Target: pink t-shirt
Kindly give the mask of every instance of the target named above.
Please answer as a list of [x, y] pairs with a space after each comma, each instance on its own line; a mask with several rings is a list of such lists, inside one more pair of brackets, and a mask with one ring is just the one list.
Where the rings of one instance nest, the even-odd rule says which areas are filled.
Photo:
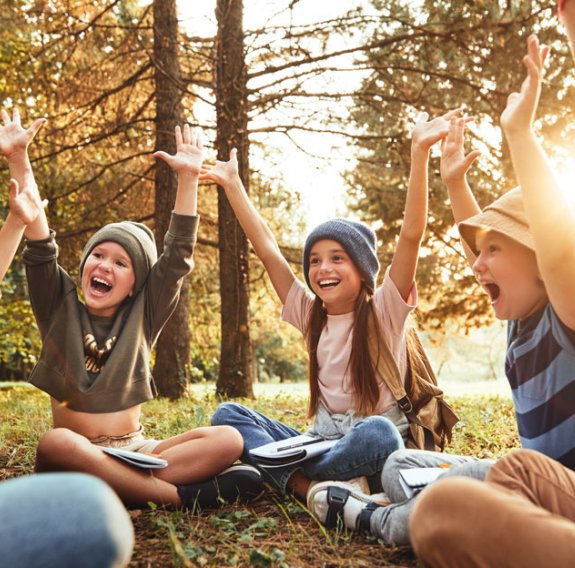
[[[327, 321], [319, 340], [317, 350], [320, 396], [323, 403], [330, 413], [344, 414], [349, 410], [356, 409], [348, 366], [352, 344], [354, 312], [338, 315], [327, 315]], [[407, 367], [407, 358], [405, 342], [406, 321], [411, 311], [417, 306], [417, 291], [414, 283], [407, 302], [404, 301], [390, 277], [388, 268], [381, 286], [375, 291], [373, 304], [382, 334], [398, 364], [401, 375], [404, 379]], [[305, 288], [302, 282], [296, 279], [290, 289], [280, 318], [296, 327], [303, 334], [306, 329], [315, 296]], [[380, 398], [376, 411], [381, 414], [396, 402], [382, 377], [377, 375], [380, 386]]]

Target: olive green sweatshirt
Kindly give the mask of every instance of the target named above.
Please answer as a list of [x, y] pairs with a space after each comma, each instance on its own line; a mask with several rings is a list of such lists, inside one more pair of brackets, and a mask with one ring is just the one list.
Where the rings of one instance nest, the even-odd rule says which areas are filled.
[[176, 307], [183, 278], [193, 267], [193, 253], [196, 241], [198, 217], [173, 214], [164, 241], [163, 252], [153, 266], [141, 291], [134, 296], [126, 299], [114, 316], [107, 318], [91, 316], [79, 298], [75, 282], [57, 262], [58, 250], [53, 231], [48, 239], [26, 242], [23, 254], [31, 302], [42, 339], [41, 355], [29, 378], [30, 382], [73, 410], [92, 413], [103, 413], [123, 410], [153, 398], [156, 392], [150, 368], [151, 351], [163, 327]]

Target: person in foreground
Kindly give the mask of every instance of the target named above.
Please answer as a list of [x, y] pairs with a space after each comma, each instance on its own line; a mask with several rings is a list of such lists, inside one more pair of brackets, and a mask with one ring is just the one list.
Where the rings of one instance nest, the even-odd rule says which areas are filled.
[[[127, 566], [131, 558], [134, 540], [134, 532], [129, 516], [115, 493], [101, 480], [89, 475], [72, 473], [59, 473], [27, 476], [0, 482], [0, 563], [11, 568], [54, 568], [58, 567], [105, 568]], [[22, 187], [12, 178], [9, 199], [9, 213], [0, 231], [0, 283], [9, 268], [27, 225], [34, 221], [45, 205], [26, 185], [29, 180], [24, 180]], [[38, 121], [33, 125], [34, 132], [39, 129], [43, 121]]]
[[[377, 498], [382, 467], [390, 453], [404, 445], [409, 425], [383, 378], [374, 367], [369, 350], [370, 337], [384, 343], [403, 383], [407, 372], [406, 337], [409, 315], [416, 305], [417, 295], [414, 281], [420, 244], [425, 230], [427, 213], [427, 172], [430, 148], [447, 133], [450, 118], [459, 110], [430, 121], [424, 113], [415, 124], [412, 139], [412, 163], [404, 219], [393, 259], [380, 286], [375, 286], [379, 269], [375, 234], [366, 224], [344, 219], [333, 219], [319, 225], [306, 238], [303, 257], [303, 273], [311, 294], [295, 276], [280, 250], [275, 238], [248, 198], [239, 176], [235, 149], [228, 161], [205, 167], [201, 176], [223, 187], [238, 219], [262, 262], [283, 305], [282, 318], [303, 333], [310, 356], [310, 400], [308, 416], [315, 417], [311, 433], [337, 442], [327, 453], [301, 464], [262, 471], [283, 495], [288, 490], [306, 501], [310, 511], [324, 524], [333, 527], [347, 510], [342, 507], [352, 493], [360, 507]], [[248, 452], [254, 448], [298, 435], [298, 431], [239, 404], [223, 403], [211, 418], [214, 425], [230, 425], [240, 431], [244, 440], [243, 461], [255, 463]]]
[[82, 473], [45, 473], [10, 479], [0, 484], [0, 565], [12, 568], [119, 568], [129, 565], [134, 543], [134, 532], [129, 515], [119, 498], [109, 486], [96, 477]]
[[[145, 439], [140, 421], [141, 404], [155, 395], [149, 362], [152, 348], [161, 330], [177, 304], [182, 280], [191, 269], [197, 228], [197, 182], [203, 155], [200, 137], [187, 126], [176, 129], [177, 154], [156, 153], [178, 173], [178, 189], [170, 226], [165, 236], [163, 252], [158, 259], [153, 234], [144, 224], [127, 221], [105, 225], [90, 238], [82, 253], [80, 267], [81, 288], [84, 302], [79, 299], [75, 283], [57, 263], [58, 250], [54, 232], [50, 231], [43, 209], [25, 229], [26, 243], [23, 254], [31, 302], [42, 339], [42, 352], [29, 380], [50, 395], [54, 427], [41, 438], [37, 451], [36, 471], [74, 471], [94, 474], [108, 483], [128, 506], [143, 506], [150, 502], [188, 508], [215, 506], [222, 499], [250, 498], [261, 491], [261, 477], [256, 470], [238, 466], [226, 470], [241, 454], [243, 444], [240, 434], [232, 428], [199, 428], [162, 441]], [[22, 128], [17, 110], [10, 119], [7, 111], [1, 111], [5, 126], [0, 129], [0, 146], [8, 159], [11, 176], [39, 199], [27, 151], [36, 130]], [[168, 461], [168, 467], [150, 473], [128, 465], [104, 453], [100, 446], [108, 446], [141, 452], [155, 452]]]

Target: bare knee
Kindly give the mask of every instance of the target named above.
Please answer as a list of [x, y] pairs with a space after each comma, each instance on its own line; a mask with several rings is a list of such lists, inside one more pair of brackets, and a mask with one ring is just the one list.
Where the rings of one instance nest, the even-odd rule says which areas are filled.
[[221, 425], [223, 426], [214, 426], [210, 428], [212, 441], [222, 455], [233, 456], [233, 461], [239, 458], [243, 451], [244, 444], [243, 439], [238, 430], [230, 426]]
[[64, 470], [70, 470], [75, 469], [73, 463], [77, 458], [81, 452], [81, 447], [86, 443], [90, 444], [86, 439], [73, 431], [65, 428], [56, 428], [47, 432], [41, 439], [38, 446], [36, 456], [36, 471]]

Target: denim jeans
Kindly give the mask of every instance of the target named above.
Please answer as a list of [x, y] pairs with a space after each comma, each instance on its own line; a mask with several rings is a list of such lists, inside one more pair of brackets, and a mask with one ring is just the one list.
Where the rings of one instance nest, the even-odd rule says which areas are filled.
[[343, 481], [360, 476], [367, 476], [373, 491], [381, 491], [380, 475], [387, 458], [393, 451], [404, 447], [403, 439], [392, 421], [382, 416], [369, 416], [355, 423], [328, 452], [310, 460], [290, 466], [275, 468], [260, 468], [250, 455], [248, 450], [276, 441], [280, 441], [301, 434], [298, 430], [271, 419], [256, 411], [236, 403], [223, 403], [216, 410], [211, 420], [212, 425], [228, 425], [238, 429], [244, 440], [244, 449], [241, 460], [258, 467], [266, 479], [277, 487], [282, 494], [286, 493], [288, 481], [295, 471], [302, 470], [305, 476], [313, 480], [336, 480]]
[[92, 476], [78, 473], [44, 473], [0, 482], [0, 565], [13, 568], [106, 568], [127, 566], [131, 557], [134, 539], [133, 528], [128, 514], [118, 497], [104, 482]]

